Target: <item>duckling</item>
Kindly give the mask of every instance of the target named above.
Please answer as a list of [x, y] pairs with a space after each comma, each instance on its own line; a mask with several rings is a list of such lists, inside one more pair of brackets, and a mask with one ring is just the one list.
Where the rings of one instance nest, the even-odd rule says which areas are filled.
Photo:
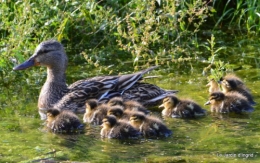
[[205, 105], [211, 105], [211, 112], [227, 113], [232, 112], [238, 113], [247, 112], [252, 112], [254, 109], [249, 103], [247, 99], [242, 95], [240, 93], [234, 92], [229, 93], [225, 94], [222, 92], [214, 92], [210, 94], [209, 101], [206, 102]]
[[217, 92], [215, 91], [220, 91], [220, 86], [219, 88], [218, 82], [213, 79], [212, 78], [206, 86], [209, 87], [209, 91], [208, 89], [209, 93]]
[[93, 117], [93, 113], [97, 110], [98, 104], [98, 100], [94, 99], [89, 99], [91, 100], [87, 100], [86, 105], [86, 112], [84, 113], [83, 120], [84, 123], [90, 123], [90, 122]]
[[234, 74], [226, 74], [225, 76], [220, 78], [220, 81], [225, 80], [223, 79], [228, 80], [234, 80], [235, 81], [237, 85], [244, 85], [244, 83], [241, 78], [240, 78]]
[[69, 133], [78, 131], [83, 129], [83, 124], [81, 124], [81, 123], [77, 115], [76, 116], [73, 112], [66, 110], [60, 111], [57, 109], [49, 109], [48, 108], [47, 113], [46, 127], [52, 131], [56, 133]]
[[124, 101], [122, 97], [115, 97], [113, 98], [108, 101], [108, 105], [110, 106], [114, 106], [118, 105], [122, 107], [125, 110], [131, 110], [143, 112], [145, 114], [149, 114], [150, 112], [150, 111], [146, 109], [143, 105], [136, 101], [130, 100]]
[[123, 108], [124, 107], [117, 105], [112, 107], [108, 110], [107, 115], [114, 115], [117, 119], [129, 121], [130, 117], [133, 113], [137, 112], [139, 111], [127, 110], [123, 110]]
[[251, 93], [250, 92], [242, 82], [243, 81], [241, 81], [236, 78], [232, 79], [234, 78], [227, 78], [229, 79], [224, 78], [220, 81], [223, 93], [225, 93], [225, 94], [229, 92], [237, 92], [241, 94], [246, 97], [250, 104], [252, 105], [256, 104]]
[[146, 137], [169, 137], [171, 134], [172, 136], [172, 131], [168, 129], [166, 125], [158, 118], [153, 116], [146, 116], [145, 114], [138, 112], [136, 113], [134, 113], [130, 118], [130, 124], [137, 129]]
[[102, 138], [109, 138], [120, 139], [133, 138], [137, 138], [141, 136], [141, 133], [128, 123], [125, 121], [120, 120], [118, 121], [115, 116], [111, 115], [109, 115], [105, 117], [104, 118], [102, 121], [103, 122], [102, 125], [103, 128], [102, 128], [100, 133]]
[[91, 119], [90, 118], [90, 123], [94, 125], [101, 125], [102, 123], [103, 118], [107, 115], [107, 112], [110, 108], [111, 107], [106, 104], [102, 104], [98, 106], [96, 110], [96, 112], [95, 110]]
[[163, 104], [158, 107], [163, 108], [162, 114], [163, 116], [167, 116], [175, 118], [192, 118], [206, 115], [206, 110], [202, 109], [198, 104], [193, 101], [189, 100], [182, 100], [173, 95], [169, 95], [163, 100]]

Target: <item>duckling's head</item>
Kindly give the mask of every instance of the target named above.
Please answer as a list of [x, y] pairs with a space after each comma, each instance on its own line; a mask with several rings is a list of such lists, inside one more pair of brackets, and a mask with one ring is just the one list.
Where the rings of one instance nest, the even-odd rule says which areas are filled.
[[86, 105], [86, 112], [89, 111], [96, 109], [98, 105], [98, 100], [94, 99], [89, 99], [91, 100], [87, 100]]
[[13, 68], [15, 70], [21, 70], [26, 69], [33, 66], [46, 66], [51, 69], [60, 69], [64, 71], [66, 70], [68, 60], [62, 44], [55, 40], [49, 40], [40, 43], [35, 50], [34, 54], [26, 61], [23, 63]]
[[207, 105], [212, 104], [213, 105], [223, 101], [225, 98], [225, 97], [224, 93], [223, 93], [219, 91], [218, 92], [214, 92], [210, 94], [209, 101], [208, 101], [204, 104]]
[[60, 114], [60, 111], [57, 109], [48, 109], [47, 112], [47, 120], [46, 118], [47, 125], [48, 127], [48, 124], [52, 123], [55, 119], [56, 116]]
[[234, 74], [229, 74], [225, 75], [225, 76], [220, 78], [220, 82], [221, 81], [225, 79], [226, 80], [231, 80], [235, 81], [237, 85], [243, 85], [244, 83], [239, 77]]
[[220, 91], [219, 84], [218, 86], [218, 82], [213, 79], [212, 78], [206, 86], [209, 87], [209, 93], [216, 92], [216, 91]]
[[105, 116], [102, 121], [102, 127], [103, 127], [108, 129], [113, 127], [117, 122], [117, 121], [116, 117], [112, 115], [107, 115], [109, 116]]
[[120, 106], [124, 106], [124, 102], [122, 97], [115, 97], [113, 98], [108, 101], [108, 105], [110, 106], [114, 106], [119, 105]]
[[179, 103], [179, 99], [174, 95], [168, 95], [167, 97], [163, 99], [163, 104], [159, 106], [159, 108], [163, 108], [164, 107], [166, 109], [172, 109]]
[[238, 86], [236, 81], [232, 79], [224, 79], [220, 81], [222, 89], [223, 89], [223, 92], [228, 92], [237, 88], [237, 86]]
[[130, 118], [130, 123], [134, 126], [138, 128], [139, 128], [140, 125], [145, 121], [146, 117], [143, 113], [137, 112], [135, 113], [133, 113]]
[[114, 106], [109, 109], [107, 113], [107, 115], [113, 115], [117, 117], [115, 118], [121, 118], [123, 114], [124, 110], [123, 111], [123, 107], [116, 105], [118, 106]]

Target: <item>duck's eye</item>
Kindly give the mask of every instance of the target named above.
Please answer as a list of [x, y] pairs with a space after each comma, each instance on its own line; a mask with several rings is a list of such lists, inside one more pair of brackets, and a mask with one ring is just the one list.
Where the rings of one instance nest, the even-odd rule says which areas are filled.
[[170, 99], [169, 98], [165, 98], [163, 101], [164, 103], [169, 101]]

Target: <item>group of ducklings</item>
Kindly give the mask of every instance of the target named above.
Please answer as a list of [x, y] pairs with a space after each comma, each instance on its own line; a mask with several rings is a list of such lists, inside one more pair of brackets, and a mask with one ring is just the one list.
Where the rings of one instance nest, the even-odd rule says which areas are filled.
[[[147, 137], [168, 137], [172, 135], [172, 131], [168, 129], [161, 119], [151, 114], [150, 111], [141, 104], [135, 101], [131, 100], [124, 101], [122, 97], [114, 97], [107, 102], [100, 104], [98, 100], [94, 99], [91, 99], [86, 102], [86, 109], [82, 122], [94, 125], [101, 125], [102, 127], [100, 134], [104, 138], [114, 138], [118, 139], [131, 138], [138, 138], [142, 136]], [[211, 112], [226, 113], [235, 112], [233, 113], [251, 112], [255, 109], [252, 107], [255, 103], [249, 90], [241, 79], [234, 75], [226, 75], [225, 77], [221, 78], [219, 82], [212, 80], [208, 83], [210, 96], [208, 101], [204, 104], [211, 106]], [[168, 95], [163, 101], [159, 108], [163, 108], [162, 113], [163, 116], [175, 118], [193, 118], [206, 115], [206, 110], [204, 109], [194, 101], [186, 99], [180, 99], [174, 95]], [[55, 132], [69, 132], [75, 130], [79, 130], [83, 129], [83, 125], [77, 115], [69, 111], [60, 111], [53, 109], [49, 109], [47, 113], [46, 127]]]

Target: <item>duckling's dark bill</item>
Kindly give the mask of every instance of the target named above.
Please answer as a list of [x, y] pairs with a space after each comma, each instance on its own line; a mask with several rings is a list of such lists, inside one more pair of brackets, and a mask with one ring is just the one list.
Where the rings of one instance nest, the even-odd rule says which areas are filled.
[[21, 64], [13, 68], [13, 70], [22, 70], [26, 69], [35, 65], [34, 60], [32, 59], [30, 59]]

